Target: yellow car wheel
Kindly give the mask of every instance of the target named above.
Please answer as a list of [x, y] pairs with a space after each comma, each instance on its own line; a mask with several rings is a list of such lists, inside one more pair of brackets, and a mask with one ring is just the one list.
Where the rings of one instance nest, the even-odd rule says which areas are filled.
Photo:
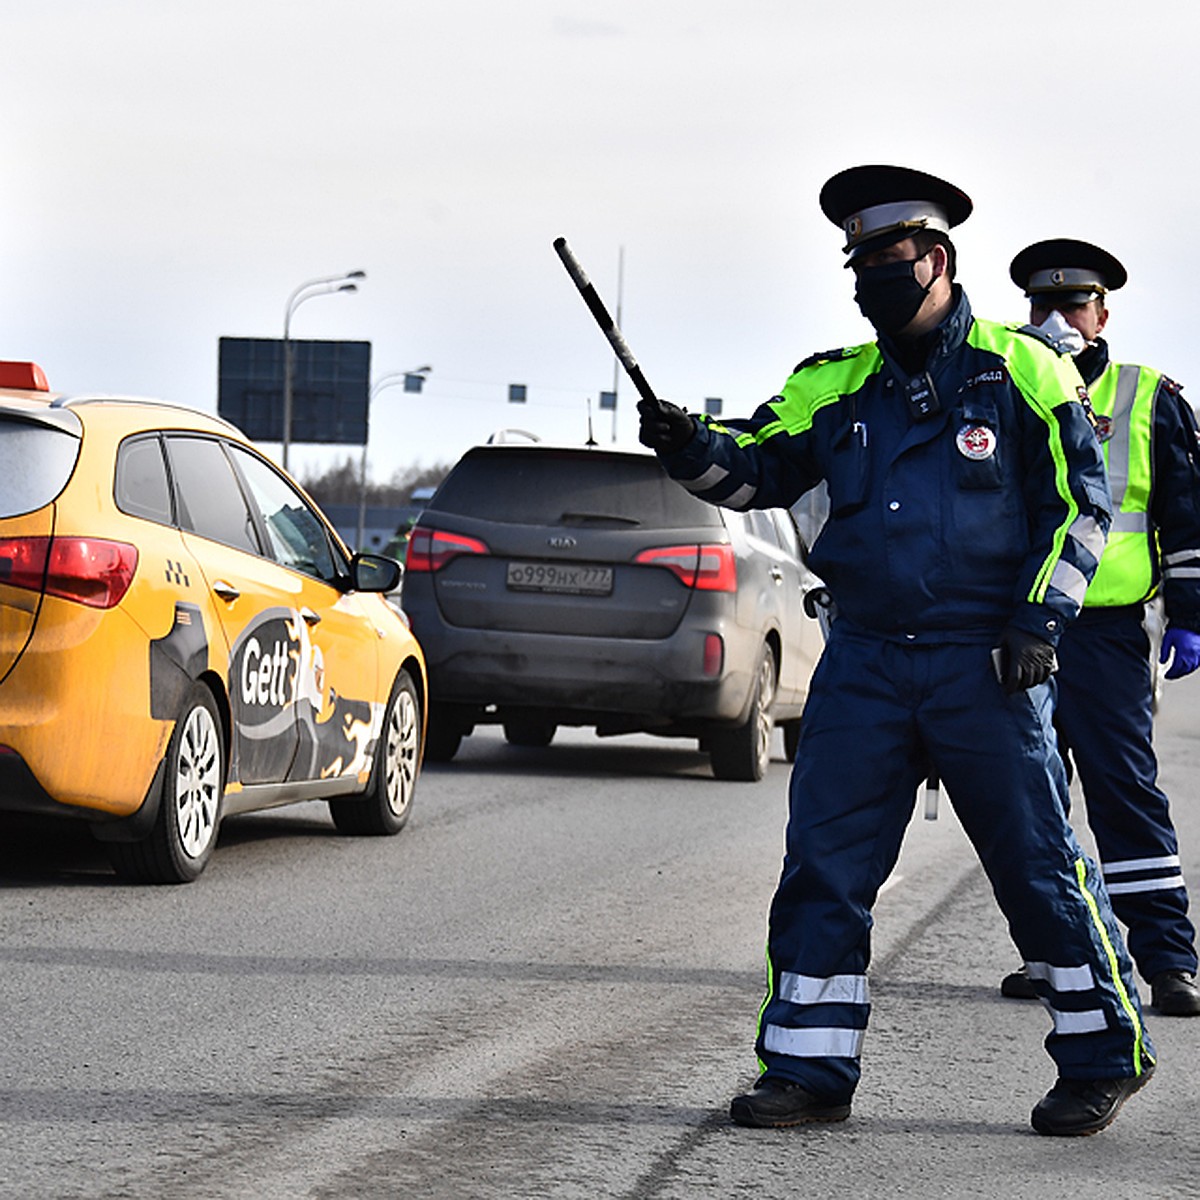
[[402, 669], [398, 675], [386, 710], [375, 753], [370, 782], [365, 795], [329, 800], [332, 819], [339, 832], [358, 835], [391, 835], [399, 832], [409, 818], [417, 780], [421, 739], [421, 714], [417, 690], [408, 672]]
[[158, 813], [151, 833], [140, 841], [131, 843], [113, 842], [108, 845], [110, 859], [119, 875], [134, 882], [157, 883], [182, 883], [192, 881], [202, 873], [216, 845], [224, 783], [224, 744], [219, 716], [211, 692], [202, 684], [193, 685], [183, 704], [166, 752]]

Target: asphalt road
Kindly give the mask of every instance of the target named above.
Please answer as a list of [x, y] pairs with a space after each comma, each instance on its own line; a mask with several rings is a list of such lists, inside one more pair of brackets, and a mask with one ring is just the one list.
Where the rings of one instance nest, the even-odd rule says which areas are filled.
[[[1050, 1024], [1039, 1004], [1001, 1000], [996, 984], [1017, 961], [990, 893], [945, 801], [935, 823], [915, 816], [903, 857], [877, 908], [872, 1017], [854, 1115], [844, 1125], [775, 1132], [730, 1126], [727, 1101], [755, 1077], [752, 1040], [762, 989], [765, 912], [781, 859], [787, 765], [778, 761], [761, 785], [718, 784], [688, 744], [565, 731], [547, 751], [515, 750], [490, 731], [468, 740], [455, 763], [426, 769], [410, 825], [397, 839], [342, 839], [319, 804], [229, 820], [208, 873], [191, 887], [134, 889], [117, 883], [88, 839], [9, 820], [0, 826], [0, 1198], [500, 1198], [961, 1197], [1192, 1196], [1200, 1162], [1196, 1085], [1200, 1022], [1149, 1017], [1161, 1060], [1154, 1080], [1100, 1137], [1057, 1141], [1032, 1134], [1027, 1115], [1055, 1073], [1040, 1044]], [[1185, 874], [1200, 883], [1200, 679], [1169, 685], [1158, 730], [1163, 776], [1180, 824]]]

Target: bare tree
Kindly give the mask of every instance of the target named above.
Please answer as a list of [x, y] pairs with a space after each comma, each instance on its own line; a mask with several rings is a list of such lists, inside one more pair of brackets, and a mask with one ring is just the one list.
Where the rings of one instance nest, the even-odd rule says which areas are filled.
[[[372, 482], [368, 477], [365, 502], [370, 506], [408, 505], [413, 490], [418, 487], [438, 485], [450, 469], [450, 463], [435, 463], [424, 467], [419, 462], [396, 470], [387, 483]], [[299, 477], [301, 484], [318, 505], [358, 503], [360, 491], [359, 463], [350, 455], [319, 474]]]

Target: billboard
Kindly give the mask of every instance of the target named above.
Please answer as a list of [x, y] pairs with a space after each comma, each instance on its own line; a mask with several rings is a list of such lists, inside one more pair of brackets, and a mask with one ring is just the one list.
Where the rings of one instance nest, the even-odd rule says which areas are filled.
[[[289, 441], [295, 443], [343, 444], [362, 445], [367, 441], [371, 342], [289, 339], [292, 358], [292, 421]], [[219, 342], [218, 414], [239, 427], [252, 441], [283, 442], [284, 339], [220, 337]]]

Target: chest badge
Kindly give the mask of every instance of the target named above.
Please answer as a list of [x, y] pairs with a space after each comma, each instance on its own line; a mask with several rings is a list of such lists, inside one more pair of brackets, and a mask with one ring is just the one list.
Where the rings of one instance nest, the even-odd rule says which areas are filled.
[[1111, 439], [1114, 431], [1112, 418], [1104, 415], [1094, 414], [1093, 421], [1096, 435], [1099, 442], [1104, 443]]
[[956, 444], [960, 453], [968, 459], [977, 461], [989, 458], [996, 452], [997, 438], [995, 432], [986, 425], [962, 425], [956, 436]]

